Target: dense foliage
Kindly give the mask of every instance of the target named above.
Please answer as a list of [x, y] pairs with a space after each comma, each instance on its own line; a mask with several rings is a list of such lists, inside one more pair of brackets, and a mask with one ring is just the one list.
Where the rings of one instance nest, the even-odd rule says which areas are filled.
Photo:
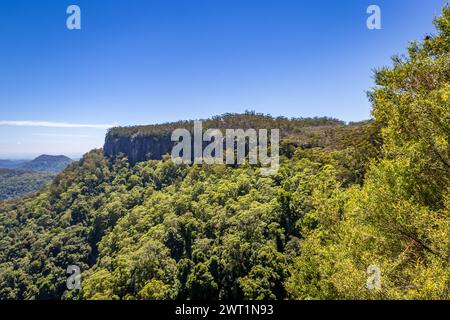
[[[177, 166], [169, 159], [147, 161], [131, 166], [126, 157], [106, 158], [101, 150], [92, 151], [55, 178], [52, 184], [34, 197], [0, 204], [0, 299], [48, 299], [53, 298], [80, 299], [419, 299], [450, 299], [450, 172], [449, 168], [450, 70], [450, 8], [446, 8], [436, 22], [439, 33], [411, 46], [408, 57], [394, 58], [394, 66], [376, 71], [376, 86], [371, 93], [375, 121], [356, 125], [338, 125], [331, 146], [298, 145], [293, 136], [283, 142], [281, 168], [275, 176], [263, 177], [256, 166]], [[66, 267], [77, 264], [83, 271], [82, 290], [66, 291]], [[367, 267], [373, 265], [381, 269], [381, 287], [373, 290], [367, 288]]]
[[55, 175], [51, 173], [44, 173], [10, 169], [0, 169], [0, 200], [10, 199], [22, 196], [36, 191], [40, 189], [48, 183], [53, 179]]

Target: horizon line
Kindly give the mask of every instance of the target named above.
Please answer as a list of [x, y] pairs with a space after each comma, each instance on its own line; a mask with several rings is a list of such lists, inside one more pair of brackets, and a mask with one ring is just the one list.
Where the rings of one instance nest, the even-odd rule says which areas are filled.
[[59, 128], [82, 128], [105, 129], [109, 129], [118, 126], [118, 124], [85, 124], [65, 122], [43, 121], [26, 120], [16, 121], [8, 121], [2, 120], [0, 122], [0, 126], [6, 126], [29, 127], [36, 127]]

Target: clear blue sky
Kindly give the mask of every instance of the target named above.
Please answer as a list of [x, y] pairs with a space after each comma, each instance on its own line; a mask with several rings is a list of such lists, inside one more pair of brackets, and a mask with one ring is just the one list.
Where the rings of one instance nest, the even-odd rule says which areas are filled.
[[[129, 125], [155, 123], [183, 119], [203, 118], [227, 112], [242, 112], [247, 109], [259, 112], [291, 117], [332, 116], [349, 122], [370, 118], [370, 108], [365, 92], [373, 86], [372, 68], [388, 65], [390, 57], [396, 53], [403, 53], [408, 41], [422, 38], [425, 34], [433, 31], [432, 18], [438, 14], [446, 0], [147, 0], [15, 0], [0, 2], [0, 157], [27, 157], [43, 153], [79, 155], [103, 144], [105, 128], [82, 127], [77, 124], [97, 125], [110, 124]], [[71, 4], [78, 4], [82, 11], [82, 31], [69, 31], [66, 27], [66, 8]], [[366, 9], [371, 4], [380, 5], [382, 12], [382, 30], [371, 31], [366, 28]], [[45, 121], [39, 125], [15, 121]], [[76, 125], [59, 125], [60, 121]]]

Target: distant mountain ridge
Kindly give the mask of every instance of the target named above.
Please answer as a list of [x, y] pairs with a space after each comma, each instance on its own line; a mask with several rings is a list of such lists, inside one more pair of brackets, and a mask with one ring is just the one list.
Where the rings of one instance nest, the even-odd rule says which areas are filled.
[[63, 171], [69, 164], [73, 162], [73, 160], [63, 155], [52, 156], [50, 155], [41, 155], [33, 160], [25, 163], [19, 166], [18, 169], [39, 172], [46, 172], [57, 173]]
[[27, 171], [40, 172], [58, 173], [64, 170], [73, 160], [68, 157], [63, 155], [59, 155], [53, 156], [44, 154], [30, 161], [24, 160], [0, 160], [0, 168], [7, 169], [11, 169]]

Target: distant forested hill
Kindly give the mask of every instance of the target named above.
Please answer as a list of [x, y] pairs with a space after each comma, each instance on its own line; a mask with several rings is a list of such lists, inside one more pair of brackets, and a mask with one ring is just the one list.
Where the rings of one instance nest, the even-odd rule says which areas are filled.
[[16, 169], [26, 171], [46, 172], [57, 173], [63, 171], [73, 160], [65, 156], [61, 155], [56, 156], [48, 155], [42, 155], [32, 160], [0, 160], [0, 168], [7, 169]]
[[14, 198], [18, 197], [34, 192], [38, 190], [44, 186], [50, 181], [54, 178], [55, 174], [50, 173], [46, 173], [27, 171], [12, 169], [0, 169], [0, 201], [2, 200]]
[[65, 156], [61, 155], [57, 156], [46, 155], [42, 155], [29, 162], [24, 163], [19, 166], [18, 169], [41, 172], [48, 172], [57, 173], [63, 171], [69, 164], [73, 162], [73, 160]]

